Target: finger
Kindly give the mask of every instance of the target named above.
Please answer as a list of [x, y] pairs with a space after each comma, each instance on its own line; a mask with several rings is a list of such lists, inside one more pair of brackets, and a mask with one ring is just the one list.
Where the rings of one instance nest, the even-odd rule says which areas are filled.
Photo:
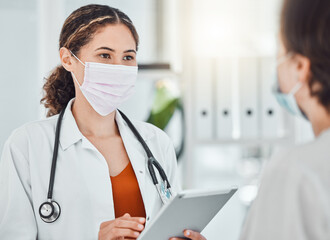
[[144, 228], [145, 227], [141, 224], [135, 221], [131, 220], [121, 219], [117, 219], [114, 223], [114, 227], [119, 228], [124, 228], [133, 230], [141, 232]]
[[[108, 221], [102, 222], [100, 225], [100, 229], [105, 228], [110, 224], [111, 225], [114, 221], [115, 220], [110, 220]], [[126, 213], [122, 216], [117, 218], [120, 219], [128, 219], [130, 218], [130, 214]]]
[[131, 238], [136, 239], [140, 234], [141, 233], [130, 229], [118, 228], [112, 228], [107, 235], [110, 234], [111, 237], [120, 238]]
[[129, 213], [126, 213], [122, 216], [118, 218], [127, 218], [131, 217]]
[[[112, 224], [107, 226], [107, 228], [103, 229], [103, 233], [106, 235], [113, 234], [114, 229], [126, 229], [132, 231], [138, 232], [140, 233], [143, 229], [144, 228], [143, 224], [142, 227], [137, 225], [136, 227], [137, 223], [131, 222], [125, 222], [119, 223], [113, 222]], [[141, 228], [142, 230], [140, 230]]]
[[132, 217], [127, 213], [126, 213], [122, 216], [118, 218], [129, 220], [130, 220], [138, 222], [142, 224], [144, 224], [146, 219], [143, 217]]
[[108, 236], [110, 233], [112, 236], [114, 228], [115, 229], [126, 229], [132, 231], [138, 232], [140, 233], [144, 228], [145, 227], [141, 224], [135, 221], [132, 221], [120, 218], [117, 218], [105, 227], [102, 229], [102, 233], [106, 236]]
[[205, 240], [207, 239], [203, 236], [198, 232], [197, 232], [190, 230], [185, 230], [184, 232], [184, 236], [193, 240]]

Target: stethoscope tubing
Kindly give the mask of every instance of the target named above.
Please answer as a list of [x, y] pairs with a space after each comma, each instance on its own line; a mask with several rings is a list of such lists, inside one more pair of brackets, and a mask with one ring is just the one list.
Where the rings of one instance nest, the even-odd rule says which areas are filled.
[[[61, 210], [60, 206], [57, 202], [53, 201], [53, 190], [55, 179], [55, 175], [57, 159], [58, 155], [59, 141], [61, 129], [62, 122], [64, 113], [67, 106], [65, 106], [61, 112], [58, 118], [55, 133], [55, 138], [51, 169], [50, 176], [48, 192], [47, 197], [47, 201], [42, 204], [39, 209], [39, 214], [43, 221], [50, 223], [56, 221], [60, 215]], [[155, 158], [152, 153], [148, 146], [138, 131], [132, 123], [124, 113], [118, 110], [121, 115], [135, 136], [141, 144], [145, 151], [147, 155], [148, 161], [148, 170], [151, 176], [153, 183], [156, 187], [162, 201], [165, 205], [165, 201], [160, 189], [157, 177], [155, 172], [154, 167], [158, 170], [163, 182], [166, 183], [166, 190], [171, 194], [171, 187], [166, 174], [164, 170], [159, 163]], [[46, 216], [41, 213], [46, 209], [48, 204], [51, 208], [51, 212]]]

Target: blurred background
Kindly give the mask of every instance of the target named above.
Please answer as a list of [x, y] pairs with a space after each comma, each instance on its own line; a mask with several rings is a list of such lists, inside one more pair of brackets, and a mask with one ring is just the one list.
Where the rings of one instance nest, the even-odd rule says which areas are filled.
[[310, 125], [304, 121], [290, 116], [279, 107], [271, 93], [271, 88], [276, 79], [276, 56], [281, 0], [136, 0], [97, 0], [93, 1], [81, 0], [0, 0], [0, 56], [0, 151], [12, 131], [26, 122], [45, 118], [45, 110], [40, 104], [44, 79], [59, 62], [58, 45], [59, 34], [64, 20], [72, 11], [85, 4], [94, 3], [106, 4], [121, 9], [132, 19], [142, 40], [138, 54], [139, 74], [136, 94], [122, 108], [131, 118], [148, 121], [165, 130], [172, 139], [176, 148], [183, 189], [200, 188], [226, 188], [237, 185], [240, 190], [202, 232], [209, 239], [237, 240], [247, 209], [257, 194], [259, 178], [263, 168], [273, 153], [282, 148], [311, 140], [313, 136]]

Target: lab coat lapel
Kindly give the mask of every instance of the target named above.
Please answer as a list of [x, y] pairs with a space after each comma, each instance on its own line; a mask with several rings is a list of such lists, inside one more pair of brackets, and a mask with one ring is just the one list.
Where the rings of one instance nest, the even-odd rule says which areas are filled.
[[[152, 180], [148, 178], [147, 160], [147, 156], [145, 151], [141, 144], [137, 139], [121, 116], [117, 110], [116, 115], [116, 120], [124, 145], [133, 168], [138, 182], [145, 209], [147, 218], [150, 216], [152, 207], [152, 199], [150, 195], [150, 191], [149, 186], [151, 185], [147, 182]], [[146, 137], [141, 133], [140, 133], [145, 141], [147, 141]]]

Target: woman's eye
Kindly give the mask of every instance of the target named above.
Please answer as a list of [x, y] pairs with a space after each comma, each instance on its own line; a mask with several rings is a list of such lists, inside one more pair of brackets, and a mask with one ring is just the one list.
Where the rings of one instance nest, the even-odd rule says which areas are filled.
[[110, 59], [110, 55], [108, 54], [101, 54], [99, 55], [103, 58]]
[[124, 60], [129, 61], [129, 60], [133, 60], [135, 58], [132, 56], [126, 56], [125, 55]]

